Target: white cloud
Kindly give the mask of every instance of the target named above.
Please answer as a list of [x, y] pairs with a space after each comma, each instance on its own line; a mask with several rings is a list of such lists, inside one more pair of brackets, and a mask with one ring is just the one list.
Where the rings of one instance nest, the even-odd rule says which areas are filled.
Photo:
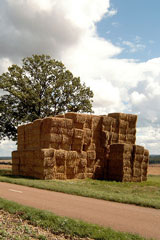
[[[0, 36], [1, 40], [0, 45], [0, 71], [5, 71], [6, 66], [12, 62], [19, 63], [22, 58], [37, 53], [41, 53], [48, 54], [62, 61], [76, 76], [80, 76], [82, 81], [94, 91], [94, 109], [97, 114], [103, 114], [114, 111], [123, 112], [139, 113], [138, 127], [139, 127], [138, 141], [148, 147], [153, 152], [160, 153], [157, 143], [159, 139], [160, 134], [158, 130], [160, 126], [160, 109], [157, 103], [160, 102], [160, 58], [150, 60], [146, 62], [137, 62], [131, 59], [118, 59], [116, 56], [125, 50], [136, 51], [144, 50], [145, 46], [139, 36], [135, 36], [134, 42], [120, 40], [123, 44], [123, 49], [116, 46], [111, 42], [99, 37], [96, 30], [96, 23], [101, 20], [104, 16], [116, 14], [115, 10], [111, 9], [109, 0], [49, 0], [45, 1], [41, 0], [16, 0], [5, 0], [0, 3]], [[153, 131], [149, 131], [148, 136], [146, 133], [151, 126], [157, 132], [156, 139]], [[114, 27], [119, 23], [113, 22]], [[149, 143], [149, 138], [153, 140]], [[2, 146], [0, 150], [2, 153]]]
[[132, 53], [134, 53], [140, 50], [143, 50], [147, 47], [143, 44], [140, 44], [139, 41], [140, 40], [136, 38], [136, 43], [129, 41], [122, 41], [122, 44], [129, 47], [129, 50], [128, 51]]
[[112, 8], [112, 9], [108, 11], [107, 16], [111, 17], [117, 14], [118, 11], [117, 10]]
[[7, 140], [3, 141], [1, 141], [0, 144], [0, 156], [11, 156], [11, 152], [15, 150], [17, 148], [15, 143], [11, 141]]

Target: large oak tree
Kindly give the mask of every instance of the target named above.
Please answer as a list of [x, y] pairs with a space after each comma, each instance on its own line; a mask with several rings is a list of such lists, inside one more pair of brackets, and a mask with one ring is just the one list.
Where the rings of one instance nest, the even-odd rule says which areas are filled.
[[16, 130], [18, 125], [23, 123], [30, 122], [38, 118], [42, 118], [48, 116], [60, 114], [68, 111], [71, 112], [92, 112], [92, 104], [93, 92], [84, 83], [82, 84], [79, 77], [74, 77], [72, 73], [68, 70], [66, 68], [63, 63], [45, 55], [32, 55], [32, 57], [24, 58], [22, 66], [14, 65], [8, 68], [8, 71], [0, 76], [0, 89], [4, 90], [4, 94], [0, 98], [0, 139], [7, 137], [13, 140], [16, 140], [17, 134]]

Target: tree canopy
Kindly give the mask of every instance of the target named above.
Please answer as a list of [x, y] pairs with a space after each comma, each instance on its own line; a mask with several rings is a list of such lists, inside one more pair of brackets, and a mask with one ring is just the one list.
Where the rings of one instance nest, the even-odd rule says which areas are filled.
[[79, 77], [74, 77], [72, 73], [68, 70], [66, 68], [63, 63], [45, 55], [33, 55], [22, 60], [22, 67], [14, 64], [7, 69], [9, 70], [0, 76], [0, 89], [4, 91], [4, 95], [0, 96], [0, 139], [7, 137], [13, 140], [15, 140], [17, 136], [17, 126], [23, 123], [31, 122], [36, 119], [59, 114], [66, 112], [85, 112], [92, 113], [92, 104], [93, 92], [84, 83], [82, 84]]

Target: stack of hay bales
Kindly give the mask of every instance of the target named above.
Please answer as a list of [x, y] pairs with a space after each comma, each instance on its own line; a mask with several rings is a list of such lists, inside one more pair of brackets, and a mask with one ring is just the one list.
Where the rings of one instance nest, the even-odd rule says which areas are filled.
[[144, 155], [141, 167], [142, 170], [141, 175], [142, 173], [141, 178], [142, 181], [146, 181], [147, 179], [147, 175], [149, 160], [149, 151], [146, 149], [144, 149]]
[[128, 144], [112, 144], [110, 147], [109, 165], [108, 170], [108, 178], [109, 180], [124, 181], [128, 181], [128, 182], [132, 180], [132, 169], [131, 162], [132, 156], [133, 146]]
[[142, 147], [135, 145], [136, 137], [136, 129], [137, 115], [114, 113], [104, 116], [100, 116], [74, 113], [70, 113], [36, 120], [32, 123], [21, 126], [18, 129], [18, 151], [13, 152], [12, 158], [13, 166], [13, 174], [33, 177], [43, 179], [68, 179], [77, 178], [81, 179], [85, 178], [108, 179], [122, 181], [139, 181], [147, 179], [147, 172], [149, 152]]

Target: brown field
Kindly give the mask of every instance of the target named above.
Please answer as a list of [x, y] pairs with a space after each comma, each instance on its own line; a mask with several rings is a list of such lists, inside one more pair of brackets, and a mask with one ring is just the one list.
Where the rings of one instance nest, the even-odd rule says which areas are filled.
[[149, 165], [148, 174], [151, 175], [160, 175], [160, 164], [151, 164]]
[[11, 166], [12, 161], [10, 160], [1, 160], [0, 163], [0, 169], [11, 169], [12, 165]]

